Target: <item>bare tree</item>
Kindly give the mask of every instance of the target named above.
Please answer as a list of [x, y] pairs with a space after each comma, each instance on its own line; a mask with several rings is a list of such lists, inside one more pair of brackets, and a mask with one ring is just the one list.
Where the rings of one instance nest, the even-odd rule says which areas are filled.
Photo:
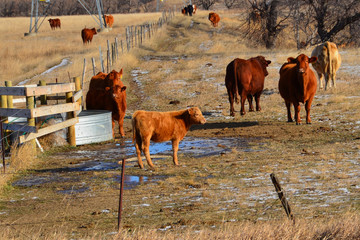
[[203, 7], [205, 10], [209, 10], [211, 6], [212, 6], [218, 1], [216, 0], [196, 0], [196, 4]]

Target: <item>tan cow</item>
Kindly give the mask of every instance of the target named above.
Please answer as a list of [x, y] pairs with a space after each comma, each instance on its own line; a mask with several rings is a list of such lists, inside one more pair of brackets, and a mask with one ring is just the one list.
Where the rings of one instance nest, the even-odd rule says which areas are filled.
[[325, 74], [325, 90], [332, 87], [336, 88], [336, 73], [339, 68], [341, 64], [341, 58], [337, 48], [336, 44], [331, 42], [325, 42], [325, 43], [318, 45], [312, 52], [311, 56], [314, 56], [318, 58], [317, 62], [312, 63], [312, 65], [318, 74], [319, 78], [319, 86], [321, 90], [323, 87], [323, 78]]
[[173, 161], [175, 165], [179, 165], [177, 155], [179, 143], [193, 124], [204, 124], [206, 121], [198, 107], [193, 107], [185, 110], [166, 112], [162, 112], [136, 111], [132, 117], [133, 139], [135, 143], [136, 152], [140, 169], [144, 168], [141, 157], [141, 150], [144, 154], [148, 164], [151, 168], [154, 168], [149, 152], [150, 140], [156, 142], [172, 141], [173, 155]]

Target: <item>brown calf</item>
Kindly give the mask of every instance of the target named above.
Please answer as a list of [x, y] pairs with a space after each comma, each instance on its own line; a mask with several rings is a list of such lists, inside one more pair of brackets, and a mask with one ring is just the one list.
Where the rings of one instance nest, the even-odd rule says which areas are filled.
[[301, 54], [295, 59], [291, 57], [288, 58], [288, 63], [283, 64], [280, 70], [279, 91], [281, 96], [284, 100], [287, 108], [288, 122], [293, 122], [291, 111], [291, 105], [294, 104], [295, 113], [295, 117], [296, 123], [298, 126], [301, 122], [300, 117], [300, 103], [305, 103], [306, 115], [306, 123], [311, 125], [310, 112], [311, 104], [315, 95], [317, 87], [317, 83], [315, 74], [310, 68], [309, 63], [314, 63], [317, 59], [317, 57], [313, 57], [309, 58], [307, 55]]
[[155, 168], [151, 160], [149, 150], [150, 140], [155, 142], [172, 141], [173, 155], [173, 161], [175, 165], [179, 165], [177, 155], [179, 142], [183, 139], [187, 132], [193, 124], [204, 124], [206, 121], [198, 107], [194, 107], [187, 109], [178, 111], [166, 112], [149, 112], [140, 110], [135, 112], [132, 117], [133, 139], [135, 142], [135, 146], [138, 159], [139, 167], [144, 168], [141, 157], [141, 150], [144, 154], [148, 164], [151, 168]]
[[220, 20], [220, 18], [218, 14], [213, 12], [211, 12], [210, 14], [209, 12], [209, 16], [208, 18], [213, 26], [216, 27], [217, 27]]
[[81, 33], [82, 38], [83, 42], [83, 44], [86, 44], [91, 42], [93, 38], [94, 37], [92, 36], [97, 34], [97, 32], [95, 28], [90, 29], [84, 28]]

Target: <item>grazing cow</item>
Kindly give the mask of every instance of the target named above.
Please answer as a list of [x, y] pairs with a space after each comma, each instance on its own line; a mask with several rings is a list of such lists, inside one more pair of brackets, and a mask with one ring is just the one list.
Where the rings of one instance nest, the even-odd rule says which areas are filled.
[[48, 20], [50, 24], [51, 29], [54, 30], [57, 28], [60, 28], [61, 30], [61, 22], [59, 18], [55, 18], [57, 19], [50, 19]]
[[113, 16], [111, 15], [105, 15], [105, 20], [107, 27], [111, 28], [113, 26], [114, 20]]
[[323, 78], [325, 74], [325, 90], [332, 87], [336, 88], [336, 73], [339, 68], [341, 64], [341, 58], [335, 43], [329, 42], [328, 41], [324, 43], [317, 46], [312, 52], [311, 56], [315, 56], [318, 60], [312, 63], [312, 65], [318, 74], [319, 78], [319, 86], [321, 90], [323, 87]]
[[113, 136], [115, 136], [114, 131], [115, 125], [115, 121], [118, 121], [120, 134], [123, 138], [125, 135], [123, 127], [123, 121], [125, 116], [125, 112], [127, 107], [126, 100], [126, 86], [124, 86], [121, 80], [123, 73], [122, 68], [119, 73], [114, 70], [108, 74], [100, 72], [91, 79], [88, 92], [86, 96], [86, 105], [87, 109], [102, 110], [107, 110], [112, 112], [112, 124]]
[[149, 150], [150, 140], [155, 142], [172, 141], [173, 155], [173, 161], [175, 165], [179, 165], [177, 155], [179, 142], [183, 139], [187, 132], [193, 124], [204, 124], [206, 121], [199, 108], [195, 107], [179, 111], [165, 112], [160, 112], [136, 111], [132, 117], [133, 139], [135, 145], [138, 162], [140, 169], [144, 168], [141, 157], [141, 150], [144, 154], [148, 164], [152, 169], [154, 166], [151, 160]]
[[220, 18], [218, 14], [213, 12], [212, 12], [208, 14], [210, 15], [209, 16], [208, 18], [213, 26], [216, 27], [218, 26], [218, 22], [220, 21]]
[[92, 36], [97, 34], [97, 32], [95, 28], [90, 29], [84, 28], [81, 33], [82, 38], [83, 42], [83, 44], [86, 44], [91, 42], [93, 38], [94, 37]]
[[289, 57], [288, 59], [288, 63], [283, 64], [280, 70], [279, 91], [281, 96], [285, 101], [287, 109], [288, 122], [293, 122], [291, 111], [291, 105], [294, 104], [295, 113], [295, 117], [296, 123], [298, 126], [301, 122], [300, 117], [300, 103], [304, 103], [306, 111], [306, 123], [311, 125], [310, 112], [311, 104], [315, 95], [317, 87], [317, 82], [316, 77], [314, 73], [310, 68], [309, 63], [313, 63], [317, 61], [317, 57], [312, 57], [310, 58], [304, 54], [300, 54], [296, 59]]
[[230, 106], [230, 115], [235, 117], [234, 108], [234, 97], [238, 105], [241, 96], [241, 109], [240, 111], [241, 115], [245, 115], [245, 111], [244, 104], [247, 97], [249, 104], [249, 111], [254, 111], [252, 100], [254, 95], [256, 103], [256, 110], [259, 111], [261, 110], [260, 103], [260, 96], [263, 90], [265, 77], [269, 74], [266, 68], [271, 62], [270, 60], [266, 60], [264, 56], [256, 56], [258, 57], [251, 58], [247, 60], [237, 58], [228, 64], [226, 70], [225, 83], [227, 90], [229, 98]]

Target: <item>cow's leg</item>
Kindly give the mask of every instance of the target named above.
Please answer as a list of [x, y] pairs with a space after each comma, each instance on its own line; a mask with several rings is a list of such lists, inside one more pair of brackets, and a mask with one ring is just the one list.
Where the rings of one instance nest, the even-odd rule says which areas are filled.
[[329, 82], [329, 74], [325, 74], [325, 90], [326, 90], [331, 87], [331, 82]]
[[143, 138], [142, 147], [142, 151], [143, 151], [147, 161], [148, 165], [152, 168], [154, 168], [154, 164], [153, 164], [151, 159], [149, 150], [150, 142], [150, 136], [147, 138]]
[[291, 102], [285, 101], [286, 106], [287, 110], [288, 122], [293, 122], [291, 111]]
[[300, 113], [300, 104], [298, 102], [294, 102], [296, 103], [292, 103], [294, 104], [295, 114], [296, 125], [300, 125], [301, 124]]
[[136, 136], [135, 143], [136, 152], [138, 160], [139, 167], [142, 169], [144, 168], [143, 163], [141, 157], [142, 141], [140, 136]]
[[172, 140], [173, 156], [173, 161], [175, 165], [179, 165], [178, 162], [177, 154], [178, 150], [179, 142], [181, 141], [178, 139], [174, 139], [176, 140]]
[[246, 114], [244, 104], [245, 106], [245, 101], [247, 97], [246, 95], [242, 93], [241, 96], [241, 107], [240, 111], [241, 115], [245, 115]]
[[123, 124], [125, 116], [125, 115], [126, 114], [122, 113], [121, 112], [120, 117], [118, 121], [119, 127], [119, 132], [122, 138], [123, 136], [124, 138], [125, 134], [123, 127]]
[[336, 88], [336, 72], [334, 72], [331, 77], [333, 87]]
[[253, 97], [250, 93], [247, 97], [249, 105], [249, 112], [253, 112], [254, 111], [253, 102]]
[[228, 90], [229, 101], [230, 105], [230, 116], [235, 116], [234, 107], [234, 95], [232, 91], [230, 90]]
[[324, 75], [323, 74], [318, 72], [319, 80], [319, 89], [323, 89], [324, 85], [323, 87], [324, 84], [323, 81], [324, 83]]
[[260, 102], [260, 97], [261, 93], [256, 93], [255, 95], [256, 107], [256, 111], [261, 111]]
[[313, 98], [311, 98], [307, 101], [306, 101], [305, 105], [306, 115], [306, 122], [307, 124], [311, 124], [310, 111], [311, 105]]

